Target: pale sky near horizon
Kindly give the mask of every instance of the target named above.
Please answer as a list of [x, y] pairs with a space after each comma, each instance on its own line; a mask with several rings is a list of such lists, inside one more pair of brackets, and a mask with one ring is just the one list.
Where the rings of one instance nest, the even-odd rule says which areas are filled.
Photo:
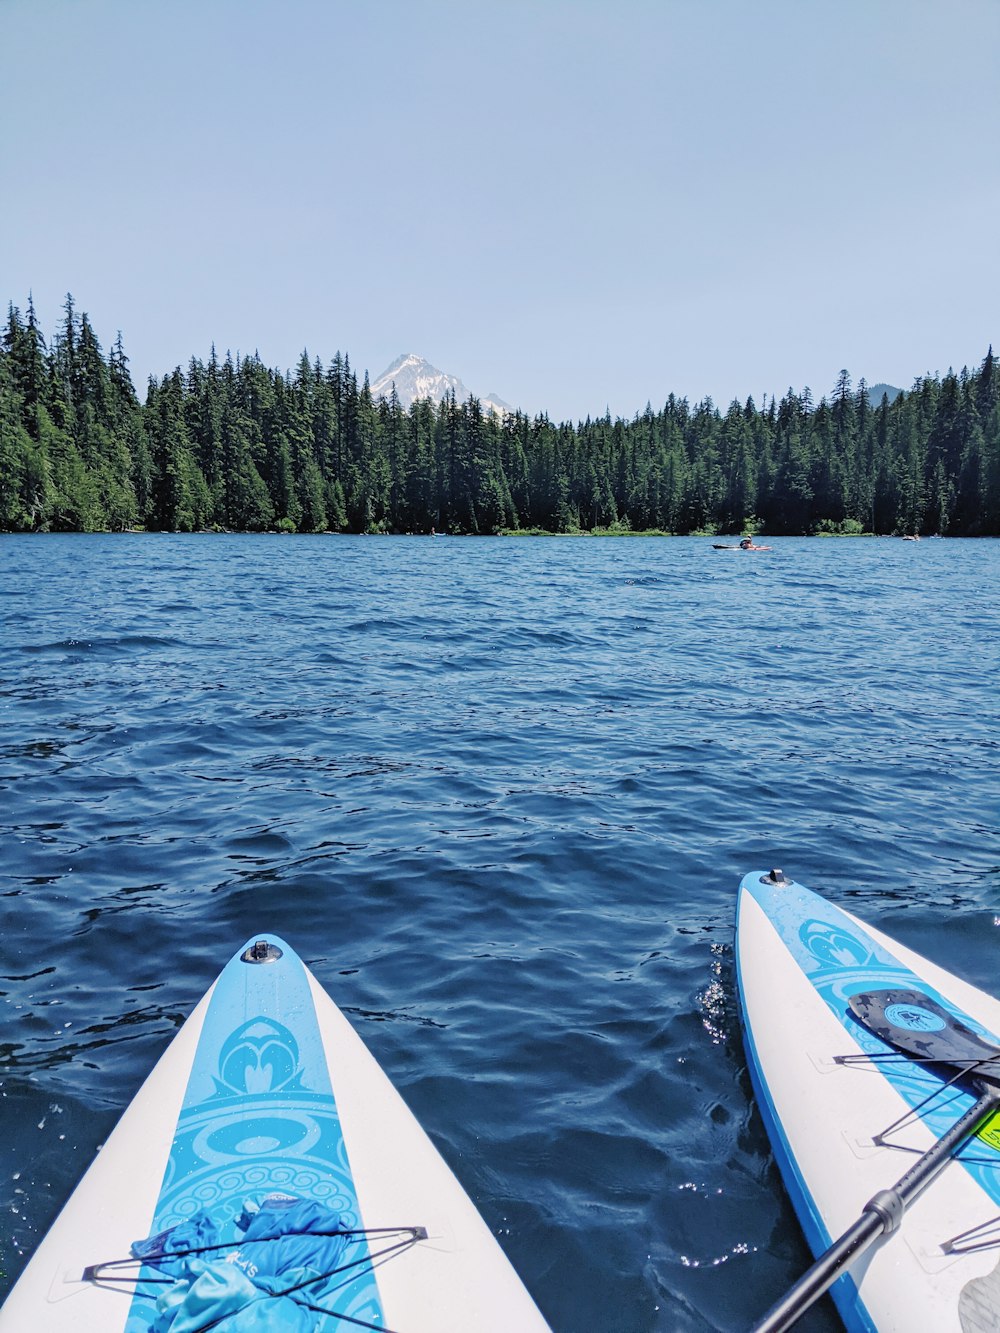
[[253, 353], [281, 369], [294, 367], [304, 347], [326, 364], [338, 349], [374, 378], [401, 352], [416, 352], [480, 393], [562, 420], [659, 407], [669, 393], [719, 403], [810, 386], [816, 399], [831, 390], [840, 370], [907, 388], [918, 375], [979, 364], [991, 342], [1000, 345], [1000, 0], [354, 0], [0, 0], [0, 298], [25, 308], [30, 290], [46, 337], [57, 328], [66, 291], [89, 316], [106, 350], [120, 328], [137, 386], [211, 350]]

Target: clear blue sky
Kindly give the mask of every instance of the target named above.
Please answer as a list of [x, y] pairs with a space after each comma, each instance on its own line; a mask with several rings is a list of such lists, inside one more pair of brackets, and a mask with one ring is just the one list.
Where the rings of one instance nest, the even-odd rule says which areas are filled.
[[217, 348], [259, 353], [270, 366], [293, 367], [303, 347], [326, 363], [339, 348], [374, 379], [399, 352], [415, 351], [480, 392], [560, 419], [660, 406], [669, 392], [719, 402], [810, 386], [816, 398], [832, 389], [839, 370], [907, 387], [917, 375], [977, 363], [1000, 334], [1000, 2], [993, 0], [307, 0], [0, 0], [0, 298], [24, 307], [31, 289], [45, 333], [55, 329], [67, 290], [89, 314], [106, 349], [120, 328], [137, 384]]

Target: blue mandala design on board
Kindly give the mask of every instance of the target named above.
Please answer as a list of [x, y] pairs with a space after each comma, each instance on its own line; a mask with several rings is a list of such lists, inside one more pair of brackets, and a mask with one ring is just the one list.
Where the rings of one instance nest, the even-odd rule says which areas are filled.
[[236, 1029], [222, 1047], [216, 1083], [219, 1095], [269, 1093], [300, 1086], [301, 1075], [298, 1043], [289, 1029], [274, 1020], [262, 1016], [250, 1020]]
[[[236, 1018], [247, 998], [242, 987], [247, 975], [237, 970], [228, 988], [224, 972], [204, 1024], [185, 1100], [178, 1120], [152, 1227], [154, 1233], [188, 1220], [204, 1209], [225, 1241], [238, 1242], [237, 1222], [246, 1201], [277, 1192], [323, 1203], [342, 1217], [348, 1228], [361, 1228], [363, 1223], [322, 1044], [315, 1021], [297, 1028], [298, 1036], [279, 1021], [262, 1013], [231, 1027], [226, 1020]], [[381, 1321], [381, 1305], [364, 1238], [354, 1241], [352, 1271], [338, 1291], [337, 1308], [346, 1317], [364, 1320], [376, 1327]], [[153, 1303], [159, 1291], [140, 1280], [129, 1316], [128, 1333], [145, 1333], [157, 1316]], [[283, 999], [291, 1006], [291, 990], [306, 983], [301, 969]], [[300, 993], [295, 1007], [301, 1012], [310, 998]]]

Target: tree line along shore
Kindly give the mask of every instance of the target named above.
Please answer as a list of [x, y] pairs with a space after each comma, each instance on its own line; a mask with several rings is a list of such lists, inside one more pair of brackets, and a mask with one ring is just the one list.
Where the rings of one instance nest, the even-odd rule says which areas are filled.
[[270, 369], [256, 356], [196, 359], [149, 383], [142, 402], [133, 385], [120, 333], [106, 355], [87, 316], [67, 297], [60, 326], [47, 342], [30, 300], [24, 313], [11, 304], [0, 344], [0, 531], [126, 531], [447, 532], [456, 534], [613, 532], [720, 533], [752, 529], [775, 534], [859, 533], [1000, 536], [1000, 370], [991, 348], [976, 369], [919, 378], [893, 401], [871, 402], [866, 385], [841, 372], [832, 390], [816, 403], [808, 390], [718, 408], [709, 398], [695, 405], [671, 394], [663, 406], [612, 420], [610, 414], [570, 424], [520, 412], [492, 415], [475, 397], [402, 407], [396, 395], [377, 399], [339, 352], [327, 366], [303, 353], [294, 373]]

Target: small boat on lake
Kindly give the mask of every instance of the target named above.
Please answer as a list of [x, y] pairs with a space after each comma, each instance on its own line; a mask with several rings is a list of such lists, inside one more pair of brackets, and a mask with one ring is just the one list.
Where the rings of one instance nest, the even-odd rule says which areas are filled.
[[773, 549], [767, 545], [755, 545], [751, 536], [743, 539], [737, 544], [713, 544], [713, 549], [720, 550], [765, 551], [769, 551]]

